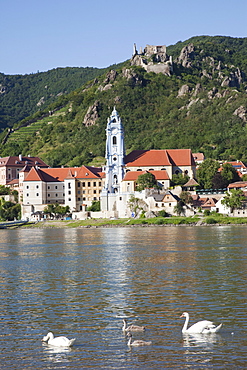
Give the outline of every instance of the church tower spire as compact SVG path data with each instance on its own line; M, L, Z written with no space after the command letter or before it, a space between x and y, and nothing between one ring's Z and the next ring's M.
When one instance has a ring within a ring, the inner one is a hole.
M104 190L108 193L115 193L119 192L120 187L120 183L124 176L124 160L125 154L124 135L124 131L120 116L114 107L110 117L108 119L106 131L106 156L105 154L106 162L106 171L105 169L106 177Z

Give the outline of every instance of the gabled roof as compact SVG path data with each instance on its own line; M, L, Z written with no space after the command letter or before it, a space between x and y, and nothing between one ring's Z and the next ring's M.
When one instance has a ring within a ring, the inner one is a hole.
M236 169L244 168L247 169L246 165L241 161L228 161L230 162L225 162L230 164Z
M168 150L135 150L126 156L124 160L127 167L153 166L194 166L196 165L190 149L170 149Z
M169 180L169 177L166 170L161 170L157 171L153 170L155 171L128 171L125 175L123 179L123 181L136 181L140 175L142 175L146 173L150 173L154 175L156 180Z
M172 165L167 154L167 150L135 150L126 156L124 160L127 167L149 166L170 166Z
M185 184L182 186L185 187L200 186L196 181L193 177L192 179L188 179L190 180Z
M24 181L32 181L55 182L62 182L66 179L73 178L81 179L82 178L94 179L98 178L102 178L101 173L102 175L101 168L97 168L85 166L80 167L60 168L54 168L38 169L33 166Z
M176 195L172 193L172 192L168 190L166 193L160 194L155 193L151 194L151 195L157 203L158 202L164 202L167 197L167 196L171 196L172 197L174 201L178 202L180 198ZM172 200L168 199L169 202Z
M199 152L200 153L192 153L193 157L195 161L203 161L205 159L204 154Z
M20 156L22 155L18 156L11 156L0 158L0 167L6 166L17 167L23 167L26 165L31 166L29 167L37 166L47 168L48 166L45 162L38 157Z
M168 150L167 151L168 155L172 164L176 166L196 166L196 164L194 158L190 149L170 149Z
M88 166L82 166L79 168L75 168L75 171L72 171L73 175L78 179L92 178L102 178L103 176L102 169L100 168Z
M228 185L229 190L230 189L235 188L246 188L247 186L247 181L237 181L239 182L235 182Z

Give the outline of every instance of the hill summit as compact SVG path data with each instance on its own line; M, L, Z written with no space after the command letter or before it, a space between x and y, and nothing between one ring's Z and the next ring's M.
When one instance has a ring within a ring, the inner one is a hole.
M53 103L45 107L41 104L35 114L9 127L9 131L5 130L1 135L2 144L1 149L2 156L21 154L37 155L51 166L62 166L100 165L104 163L105 145L105 125L114 105L121 116L125 132L125 141L127 154L133 150L190 148L195 152L202 152L208 157L226 160L247 160L246 149L246 131L247 107L246 102L247 80L247 38L235 38L220 36L200 36L166 47L148 45L137 53L136 45L130 59L120 65L113 65L95 76L73 91L64 93L53 99ZM63 84L71 82L70 70L66 69L68 77L63 79ZM43 96L39 96L36 101L40 101ZM51 80L47 86L52 86Z

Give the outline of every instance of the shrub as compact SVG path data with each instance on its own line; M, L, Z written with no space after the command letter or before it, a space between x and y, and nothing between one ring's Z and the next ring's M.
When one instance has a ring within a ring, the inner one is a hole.
M206 220L206 224L215 224L218 222L212 217L208 217Z
M161 210L159 211L158 212L158 216L161 217L169 217L169 215L165 210Z

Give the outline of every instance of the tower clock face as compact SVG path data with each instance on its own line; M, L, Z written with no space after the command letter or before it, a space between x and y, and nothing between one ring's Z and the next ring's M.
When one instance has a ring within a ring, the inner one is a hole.
M117 134L118 131L117 128L115 128L112 130L112 134Z

